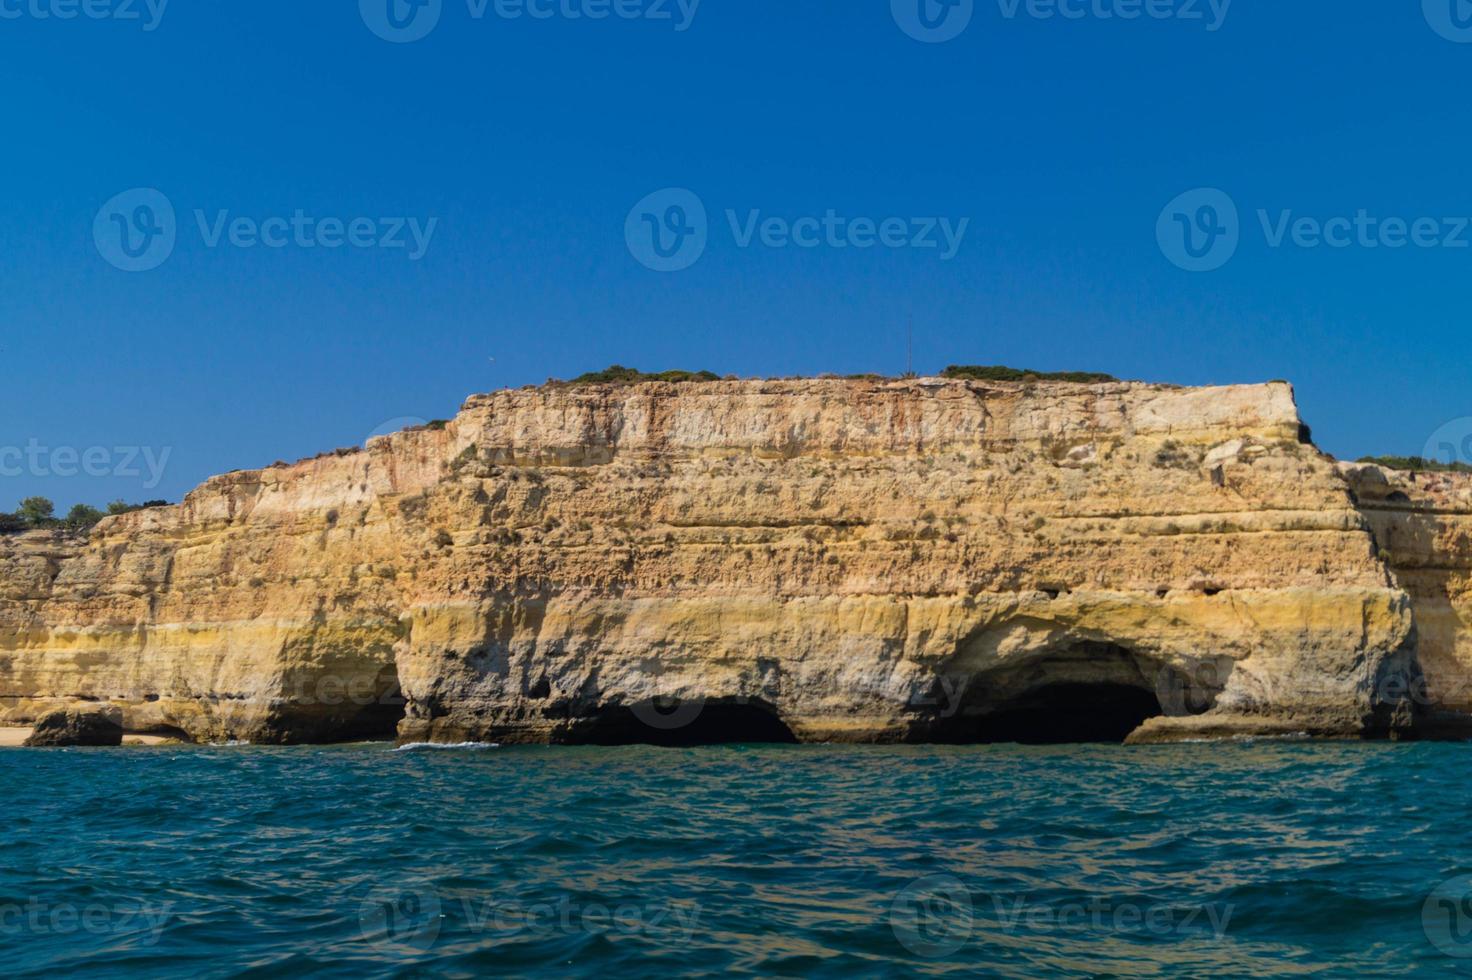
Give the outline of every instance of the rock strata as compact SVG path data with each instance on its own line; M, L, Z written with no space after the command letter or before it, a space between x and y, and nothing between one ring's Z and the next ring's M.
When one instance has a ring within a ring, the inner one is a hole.
M1378 554L1411 599L1415 625L1416 670L1407 680L1406 693L1418 712L1418 730L1427 737L1472 738L1472 610L1472 474L1395 471L1374 465L1340 464L1374 537Z
M373 439L364 450L212 478L177 505L107 518L84 539L46 531L0 537L0 723L17 724L84 701L117 707L128 730L219 741L288 742L395 736L404 741L576 742L770 740L826 741L1161 740L1247 734L1379 736L1409 731L1416 705L1404 692L1421 674L1447 691L1472 654L1446 590L1465 587L1438 556L1459 554L1466 529L1384 531L1400 504L1370 503L1360 479L1308 444L1288 384L1189 389L1141 383L823 380L544 386L472 397L448 424ZM1465 713L1472 701L1457 695L1445 709Z

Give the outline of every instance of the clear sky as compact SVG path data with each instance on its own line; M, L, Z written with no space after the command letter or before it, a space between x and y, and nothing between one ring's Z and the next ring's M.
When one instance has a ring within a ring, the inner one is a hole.
M620 364L763 375L904 371L906 323L913 320L915 368L924 374L958 362L1106 371L1122 377L1196 384L1291 379L1320 445L1339 456L1419 452L1441 425L1472 415L1472 231L1456 229L1472 212L1469 5L1458 0L1234 0L1063 0L1071 18L1047 2L910 0L684 0L428 0L208 2L109 0L85 0L0 0L0 61L5 151L0 157L0 449L34 449L28 460L0 454L0 510L35 492L70 503L179 496L210 474L358 443L392 419L448 417L467 394ZM1342 247L1316 246L1313 224L1274 238L1286 219L1312 218ZM106 449L86 476L60 447ZM124 448L146 447L164 470L154 487L145 455L127 465ZM1430 219L1410 245L1387 219Z

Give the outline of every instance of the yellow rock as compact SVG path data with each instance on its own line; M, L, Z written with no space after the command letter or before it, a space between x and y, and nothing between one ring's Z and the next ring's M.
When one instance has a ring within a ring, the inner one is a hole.
M1287 384L1191 389L1157 385L839 379L545 387L474 396L448 425L375 438L364 450L212 478L176 505L107 518L85 539L42 531L0 538L0 724L22 725L54 707L103 701L123 709L127 730L218 741L314 741L387 734L407 740L605 740L727 734L760 721L804 740L976 739L1055 716L1060 736L1097 716L1127 731L1156 708L1166 715L1136 732L1139 740L1247 733L1384 734L1409 720L1398 687L1414 680L1417 637L1427 678L1447 692L1472 669L1472 642L1462 627L1472 558L1466 527L1428 516L1398 525L1404 506L1350 501L1351 476L1307 443Z

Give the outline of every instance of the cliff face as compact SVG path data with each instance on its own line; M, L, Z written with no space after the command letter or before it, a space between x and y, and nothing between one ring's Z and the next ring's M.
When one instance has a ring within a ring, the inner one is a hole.
M1409 679L1408 696L1421 713L1419 729L1430 736L1472 738L1472 474L1394 472L1377 466L1341 465L1375 536L1380 553L1411 598L1416 626L1415 644L1420 674Z
M448 426L380 437L362 451L213 478L176 505L106 519L84 541L40 532L0 538L0 722L23 724L49 708L96 700L121 707L130 730L181 731L201 740L315 741L394 731L404 740L600 741L791 737L803 740L945 740L1123 734L1142 740L1246 732L1383 733L1408 721L1402 688L1415 676L1415 638L1439 637L1426 676L1451 676L1472 660L1454 621L1422 601L1440 585L1401 584L1379 556L1387 510L1357 510L1346 473L1300 438L1300 422L1287 384L1191 390L1131 383L1027 385L919 379L899 382L824 380L538 388L473 397ZM1450 539L1420 531L1389 547L1398 576L1420 555L1432 564ZM1450 543L1472 555L1461 527Z

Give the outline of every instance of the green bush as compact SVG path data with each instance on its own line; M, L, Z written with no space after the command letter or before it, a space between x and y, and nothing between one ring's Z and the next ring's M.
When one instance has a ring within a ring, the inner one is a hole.
M1394 456L1367 456L1359 459L1358 463L1378 465L1388 469L1417 472L1439 472L1472 473L1472 464L1458 461L1449 463L1418 457Z
M17 513L0 513L0 534L10 534L33 529L63 528L69 530L88 530L105 517L129 513L140 510L171 505L167 500L150 500L140 504L130 504L122 500L116 500L108 504L105 511L85 504L76 504L62 520L54 517L54 505L48 498L32 497L22 501Z
M693 382L708 382L721 380L719 376L709 371L694 372L682 370L675 370L653 373L648 373L619 365L613 365L603 371L585 373L573 379L569 384L576 385L609 384L633 384L649 382L686 383Z
M1120 380L1108 374L1092 372L1042 372L998 366L951 365L942 372L942 378L1015 382L1055 381L1059 382L1092 383L1114 382Z
M106 516L103 512L94 507L84 504L77 504L71 508L63 522L67 528L74 530L81 530L90 528L95 525Z
M32 527L43 527L54 523L54 504L48 498L34 496L21 500L17 515L24 520Z

